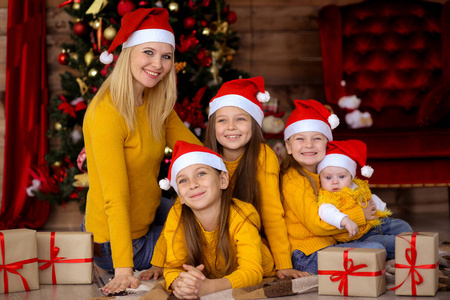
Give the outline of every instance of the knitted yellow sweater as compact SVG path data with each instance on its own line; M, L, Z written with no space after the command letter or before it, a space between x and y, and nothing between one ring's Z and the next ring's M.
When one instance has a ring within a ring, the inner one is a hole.
M319 190L318 203L319 205L327 203L331 204L341 211L350 209L358 206L367 207L367 201L371 199L372 195L367 181L356 178L352 181L358 186L354 190L347 188L343 188L341 191L332 193L321 188ZM340 233L332 236L339 242L347 242L357 240L371 229L371 228L380 224L380 219L388 216L392 214L391 211L387 210L383 211L377 210L375 215L379 218L374 220L368 220L366 224L360 225L358 233L350 238L348 232Z
M261 216L264 232L267 238L272 254L274 258L276 270L292 268L291 255L287 233L286 224L284 218L284 210L280 199L279 182L279 161L274 151L268 145L262 144L259 157L256 181L257 180L261 189ZM224 161L231 179L236 170L241 158L233 162ZM231 182L231 187L234 187L234 182Z
M230 274L224 274L225 261L223 257L216 252L218 228L211 232L206 231L202 228L205 239L205 243L202 252L206 259L207 268L211 271L209 279L222 278L226 278L230 280L233 288L245 287L260 284L263 277L275 275L273 260L269 250L261 241L259 234L260 222L259 216L255 209L252 205L236 199L233 199L242 212L238 212L234 207L230 207L230 212L229 229L230 237L235 247L236 255L236 260L235 265L238 267ZM182 205L177 201L170 211L164 229L164 236L167 246L166 258L163 271L168 291L173 281L177 278L180 273L184 271L182 264L187 262L187 251L182 223L176 232L180 219Z
M328 224L320 219L318 212L318 205L317 198L310 183L307 178L299 174L295 169L291 168L286 173L282 179L283 207L284 205L286 223L289 240L292 252L297 249L308 255L335 243L335 239L331 236L345 231ZM360 206L355 207L342 212L346 214L359 226L366 223L363 211ZM305 171L312 178L319 187L319 175Z
M198 140L185 126L173 110L164 124L163 133L164 143L159 143L153 138L148 125L146 113L146 103L137 108L135 132L130 132L123 118L118 112L109 97L100 102L96 97L89 106L84 119L83 129L86 151L90 187L87 195L86 212L86 230L94 233L94 242L101 243L110 241L114 267L134 267L133 258L132 239L140 238L147 233L160 203L161 193L157 180L166 145L173 147L178 138L192 143L201 144Z

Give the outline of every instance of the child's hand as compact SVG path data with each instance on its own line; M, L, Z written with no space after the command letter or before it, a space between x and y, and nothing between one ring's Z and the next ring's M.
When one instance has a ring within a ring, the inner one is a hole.
M276 274L278 278L282 279L286 277L298 278L303 277L310 276L311 274L307 272L299 271L295 269L283 269L281 270L277 270Z
M373 220L378 218L375 216L376 212L376 207L372 199L371 199L367 202L367 206L362 208L365 216L366 221L367 220Z
M196 268L190 265L183 264L183 268L188 272L183 272L176 278L172 284L172 288L175 296L181 299L197 299L200 285L200 281L205 280L205 277L202 272L204 268L204 265L200 265Z
M343 218L341 222L341 227L345 227L349 233L349 238L350 238L358 233L359 229L357 224L351 220L348 216L347 216Z
M162 268L158 267L153 265L150 269L144 271L139 274L139 279L146 280L154 279L155 280L164 274L163 273Z
M138 278L134 277L132 268L115 268L115 275L113 279L107 284L101 290L106 293L116 293L124 290L127 288L133 288L135 289L139 287L140 283Z

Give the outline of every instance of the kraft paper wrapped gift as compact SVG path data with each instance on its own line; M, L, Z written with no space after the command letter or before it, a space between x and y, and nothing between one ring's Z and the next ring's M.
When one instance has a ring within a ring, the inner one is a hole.
M0 230L0 237L0 293L7 293L34 290L39 289L39 283L38 264L36 240L36 231L27 229L14 229L10 230Z
M438 233L426 232L416 232L412 233L403 233L396 236L395 245L395 286L393 289L396 295L429 296L434 296L438 290L439 276L439 238Z
M91 284L93 280L93 238L92 233L86 232L38 232L36 235L38 251L39 271L39 278L40 284Z
M329 247L318 252L318 293L324 295L339 295L350 296L377 297L386 292L385 263L386 265L386 252L384 249L354 248Z

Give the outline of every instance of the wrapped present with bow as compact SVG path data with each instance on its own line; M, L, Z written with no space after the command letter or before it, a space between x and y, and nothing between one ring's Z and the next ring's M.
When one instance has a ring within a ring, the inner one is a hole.
M330 247L318 252L318 293L324 295L339 295L348 296L377 297L386 292L386 279L385 275L386 253L385 249L353 248Z
M38 264L36 240L36 231L27 229L14 229L10 230L0 230L0 250L1 254L0 263L0 293L7 293L23 291L27 291L39 289L39 283Z
M428 296L434 296L438 290L439 278L439 237L438 233L426 232L408 232L396 235L395 246L395 287L390 290L395 290L395 295Z
M93 238L92 233L86 232L38 232L36 235L38 252L39 274L39 280L40 284L91 284L93 280Z

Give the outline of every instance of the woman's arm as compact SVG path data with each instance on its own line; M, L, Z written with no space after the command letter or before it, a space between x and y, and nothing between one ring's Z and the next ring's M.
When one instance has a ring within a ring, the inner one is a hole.
M166 122L166 143L172 150L177 140L182 140L193 144L202 145L198 138L188 129L178 116L173 109Z

